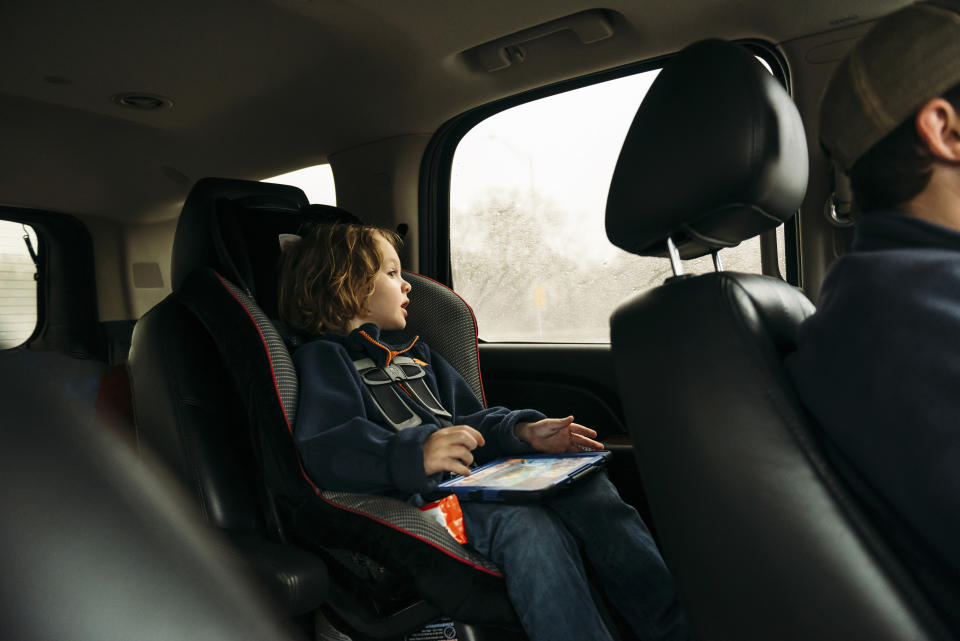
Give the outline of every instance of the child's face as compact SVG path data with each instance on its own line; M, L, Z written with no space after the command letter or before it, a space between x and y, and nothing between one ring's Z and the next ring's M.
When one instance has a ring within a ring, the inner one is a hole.
M367 322L372 322L379 326L381 330L397 330L405 328L406 324L408 297L411 287L402 277L400 260L394 247L384 238L378 235L377 244L382 260L381 268L376 277L373 291L366 304L365 312L355 320L355 327Z

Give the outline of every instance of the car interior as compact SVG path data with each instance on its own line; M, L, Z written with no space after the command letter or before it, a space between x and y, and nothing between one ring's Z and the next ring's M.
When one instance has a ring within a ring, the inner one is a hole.
M274 0L137 5L110 0L88 5L58 1L4 4L0 101L0 372L4 385L4 508L20 516L2 526L10 568L8 610L20 637L395 639L527 639L505 592L502 570L402 500L318 488L303 469L292 435L300 389L291 357L300 339L278 318L279 237L314 225L358 220L397 232L410 298L408 327L389 339L421 337L457 369L485 405L536 409L590 426L611 453L606 473L655 534L697 639L950 639L942 611L887 538L882 516L856 498L786 376L782 359L794 349L798 325L815 310L824 275L852 241L848 186L824 156L817 136L820 95L838 61L878 18L909 3L905 0L819 0L801 4L740 0L491 2ZM636 638L599 591L594 596L617 639ZM75 616L49 617L59 593Z

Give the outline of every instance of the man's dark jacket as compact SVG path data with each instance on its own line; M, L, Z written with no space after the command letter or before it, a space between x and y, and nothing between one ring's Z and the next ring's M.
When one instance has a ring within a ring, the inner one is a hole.
M857 226L852 252L838 259L823 283L819 310L800 327L797 352L788 357L787 366L801 398L845 463L846 476L896 543L895 547L960 631L960 232L894 212L878 211L863 215Z

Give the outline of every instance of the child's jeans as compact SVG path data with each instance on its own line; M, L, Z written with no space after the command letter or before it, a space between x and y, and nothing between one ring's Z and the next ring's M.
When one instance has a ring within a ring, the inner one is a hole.
M604 473L585 478L572 488L537 504L510 504L462 502L467 535L474 548L503 567L509 596L531 641L609 641L611 637L592 599L579 547L598 576L605 595L629 623L636 635L643 640L679 640L688 638L686 619L676 600L673 581L646 526L635 509L623 502Z

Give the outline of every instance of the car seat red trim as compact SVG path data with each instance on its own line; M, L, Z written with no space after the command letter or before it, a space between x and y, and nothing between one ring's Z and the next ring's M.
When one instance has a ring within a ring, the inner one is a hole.
M387 521L379 518L361 510L358 510L345 506L327 498L321 493L320 498L327 503L335 507L370 519L376 521L393 529L429 545L435 549L454 559L459 562L464 563L475 569L499 578L503 577L502 573L484 567L473 563L460 556L453 554L447 550L428 539Z
M223 287L237 302L247 315L253 325L256 329L262 343L270 368L275 391L283 414L286 426L291 438L294 438L292 427L290 423L286 408L281 396L272 357L271 357L268 344L259 326L247 307L234 293L219 273L214 272ZM320 495L320 491L310 478L306 473L300 457L299 452L297 452L297 460L300 471L302 475L316 494Z

